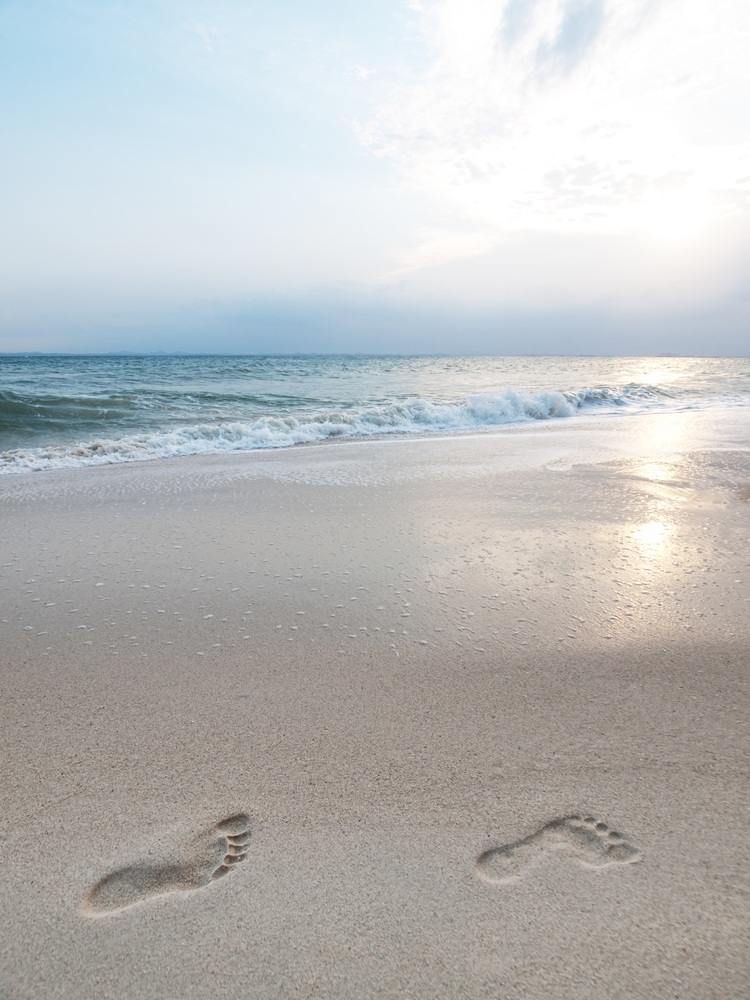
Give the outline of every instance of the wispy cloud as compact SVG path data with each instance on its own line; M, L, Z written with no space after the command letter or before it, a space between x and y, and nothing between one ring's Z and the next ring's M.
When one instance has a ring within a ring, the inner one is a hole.
M350 66L350 73L358 80L363 81L374 75L376 70L359 65Z
M214 26L201 21L191 20L184 25L185 31L198 37L203 43L207 52L213 52L216 44L221 38L221 33L218 28Z
M476 227L444 226L422 226L415 232L411 241L405 246L393 252L391 256L392 269L376 280L375 284L387 285L421 269L449 263L456 260L482 256L496 247L496 239L491 231L481 231Z
M588 0L426 0L410 3L431 58L422 74L397 83L369 119L355 126L362 145L397 166L404 185L433 199L453 220L441 238L435 233L401 254L401 267L420 267L433 258L424 246L455 246L456 257L499 243L509 231L531 230L620 232L634 227L677 228L750 207L750 135L747 128L747 47L750 36L750 5L742 0ZM456 239L455 223L460 222L462 236Z

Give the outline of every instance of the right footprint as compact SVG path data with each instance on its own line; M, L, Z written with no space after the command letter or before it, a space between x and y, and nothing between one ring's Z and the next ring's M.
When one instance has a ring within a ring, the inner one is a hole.
M551 821L526 838L486 851L477 859L476 866L477 873L482 879L495 884L503 884L515 881L552 852L561 852L588 868L604 868L612 865L633 863L641 860L642 854L620 834L611 830L607 824L589 815L584 816L576 814Z

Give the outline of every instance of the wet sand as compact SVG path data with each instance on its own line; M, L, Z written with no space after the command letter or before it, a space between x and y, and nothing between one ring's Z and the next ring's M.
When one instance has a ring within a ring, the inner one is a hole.
M746 864L747 676L750 642L750 460L742 426L720 440L699 414L528 428L465 438L359 443L22 476L0 479L3 803L0 998L154 998L213 997L614 998L727 998L748 991Z

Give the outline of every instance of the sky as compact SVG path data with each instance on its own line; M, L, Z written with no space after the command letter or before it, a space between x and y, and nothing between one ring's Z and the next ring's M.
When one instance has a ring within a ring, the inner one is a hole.
M526 354L750 354L750 3L735 0L274 0L0 0L0 351L182 350L246 353L274 351Z

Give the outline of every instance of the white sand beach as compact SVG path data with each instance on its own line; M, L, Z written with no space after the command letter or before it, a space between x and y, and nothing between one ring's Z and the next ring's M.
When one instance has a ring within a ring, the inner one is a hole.
M750 457L747 416L708 416L698 411L511 429L472 437L364 442L4 477L0 482L0 632L3 690L0 721L3 760L0 996L3 1000L237 998L458 998L728 999L750 990L747 944L747 676L750 657Z

